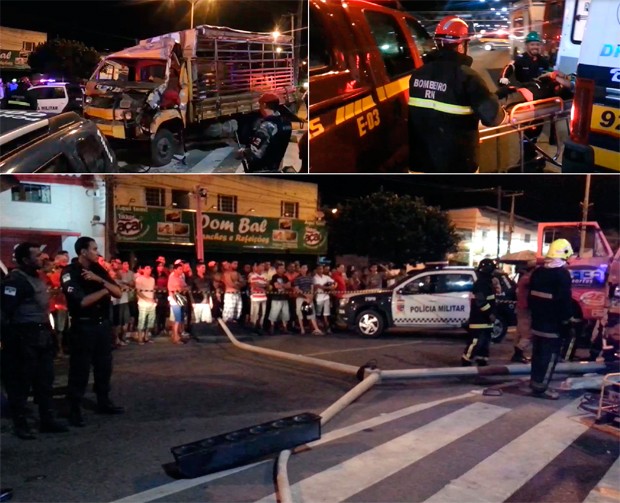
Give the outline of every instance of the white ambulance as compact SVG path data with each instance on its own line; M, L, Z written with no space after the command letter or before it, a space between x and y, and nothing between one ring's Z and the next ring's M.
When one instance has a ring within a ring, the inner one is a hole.
M591 0L582 6L587 15L587 21L581 44L576 75L575 91L570 124L570 140L566 140L563 158L563 172L620 172L620 0Z

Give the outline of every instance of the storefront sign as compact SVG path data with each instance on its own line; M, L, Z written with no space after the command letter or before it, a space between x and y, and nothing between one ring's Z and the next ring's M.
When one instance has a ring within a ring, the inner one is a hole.
M295 253L310 253L325 254L327 247L327 232L324 223L309 222L298 219L284 218L274 218L215 213L202 213L202 229L205 251L225 251L262 250L267 251L288 250ZM167 210L160 208L132 207L118 206L116 210L116 237L119 242L132 242L152 243L163 242L183 244L194 244L196 237L194 212L183 210Z
M128 206L117 206L115 213L115 229L116 239L121 242L161 243L188 244L194 243L194 227L193 222L194 214L190 212L152 208Z
M28 59L30 52L26 51L0 49L0 68L4 68L19 69L29 70Z

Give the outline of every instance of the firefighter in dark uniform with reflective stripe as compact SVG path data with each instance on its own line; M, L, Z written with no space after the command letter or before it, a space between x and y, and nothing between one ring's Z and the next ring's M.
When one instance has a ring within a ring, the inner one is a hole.
M265 93L259 99L259 105L262 118L254 132L248 146L239 153L246 159L248 172L278 172L292 135L292 127L290 119L279 112L279 97L272 93Z
M455 16L448 16L439 23L434 36L439 50L431 52L425 60L425 64L411 74L409 89L409 126L410 172L446 172L465 173L478 171L479 134L479 120L486 126L496 126L502 123L506 115L495 94L491 93L481 77L471 68L472 58L466 55L469 38L467 22Z
M558 239L551 244L546 255L544 265L535 269L530 278L528 303L531 311L532 319L532 338L533 348L530 386L534 397L550 399L557 399L559 394L548 387L560 354L563 339L569 337L572 312L571 279L570 273L566 267L568 258L573 255L572 247L566 239Z
M496 311L495 291L492 281L492 276L496 266L493 260L486 258L481 261L476 269L477 275L471 294L471 304L468 325L469 340L461 359L462 366L470 366L474 362L479 366L488 366L489 351Z
M2 285L2 378L7 394L16 435L22 439L35 439L26 419L28 397L32 387L39 410L41 432L48 433L67 432L68 428L54 419L52 410L54 371L53 361L55 352L52 331L49 319L49 304L50 294L46 284L39 278L38 270L42 268L41 248L36 244L25 242L15 248L15 257L18 267L5 278Z
M66 297L72 322L70 338L70 363L67 396L70 408L69 421L71 425L80 427L85 425L81 412L81 402L87 387L91 363L93 367L94 379L94 386L97 397L97 412L104 414L120 414L125 410L113 404L109 397L112 368L112 330L110 322L110 307L111 297L121 298L121 289L98 263L97 245L93 238L82 236L75 242L75 250L78 257L77 261L64 268L61 274L61 284Z

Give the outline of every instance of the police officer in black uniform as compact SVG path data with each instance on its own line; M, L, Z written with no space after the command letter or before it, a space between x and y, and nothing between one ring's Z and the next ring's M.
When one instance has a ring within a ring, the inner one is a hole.
M278 172L292 135L292 127L290 119L279 111L279 97L272 93L265 93L259 99L260 113L262 118L254 131L248 146L240 151L240 155L246 160L248 172Z
M474 361L479 366L488 366L489 351L494 323L496 319L496 309L495 292L492 281L493 272L496 268L495 261L485 258L479 264L476 270L477 278L473 286L468 326L469 340L461 359L462 366L471 366Z
M532 317L532 362L530 386L534 397L554 400L559 398L558 392L548 387L561 352L562 341L569 337L572 312L571 277L566 267L568 258L573 255L572 245L565 239L559 239L551 243L547 252L544 265L535 269L530 277L528 304L530 308Z
M39 410L41 432L48 433L67 432L68 428L55 420L52 412L54 369L53 363L55 351L52 331L49 320L49 301L50 295L46 284L39 278L38 271L43 267L40 248L37 244L26 242L16 246L15 257L18 266L4 279L2 288L2 375L14 424L15 434L22 439L32 439L36 438L29 426L26 417L28 396L32 387Z
M72 322L70 341L70 362L67 398L70 407L69 420L70 425L81 427L85 425L81 411L81 402L87 387L91 364L93 368L97 401L97 412L104 414L119 414L124 412L123 408L113 404L109 397L112 368L112 330L110 320L110 307L111 297L121 298L121 289L98 263L97 244L93 238L82 236L75 242L75 251L78 256L76 261L63 269L61 276L61 284L66 297Z
M469 39L467 22L455 16L448 16L439 23L434 36L439 50L431 52L425 59L425 64L411 74L409 89L409 126L410 172L446 172L465 173L478 171L479 136L478 129L480 120L485 126L496 126L502 123L506 115L495 94L491 93L481 77L471 67L473 60L466 54Z

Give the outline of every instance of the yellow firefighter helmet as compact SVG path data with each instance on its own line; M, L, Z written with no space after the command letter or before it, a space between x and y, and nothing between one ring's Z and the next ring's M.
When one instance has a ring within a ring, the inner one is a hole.
M574 254L572 247L568 240L564 239L557 239L551 243L547 252L546 258L555 259L561 259L566 260Z

